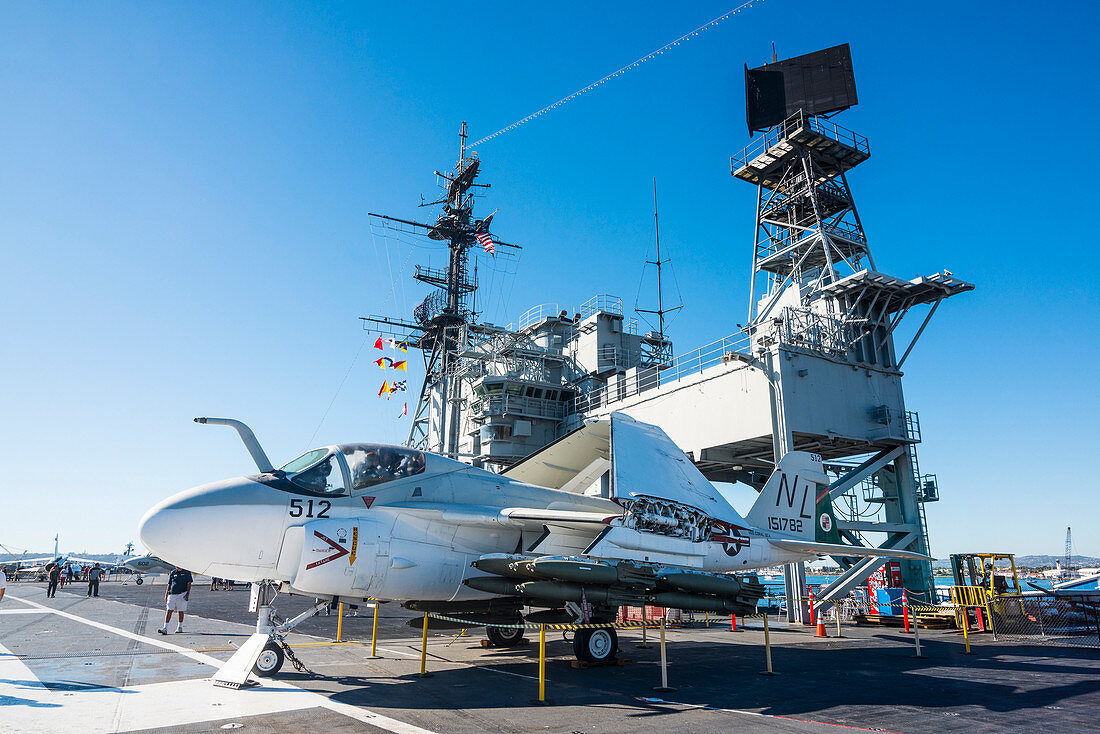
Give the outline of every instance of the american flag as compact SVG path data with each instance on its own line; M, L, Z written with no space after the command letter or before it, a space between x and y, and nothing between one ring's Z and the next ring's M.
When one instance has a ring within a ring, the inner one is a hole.
M489 253L495 257L495 246L490 234L486 232L481 232L476 234L476 239L482 246L485 252Z

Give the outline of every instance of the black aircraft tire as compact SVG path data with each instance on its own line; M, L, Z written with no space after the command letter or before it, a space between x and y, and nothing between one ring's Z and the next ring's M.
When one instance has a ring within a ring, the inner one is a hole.
M520 644L523 638L524 628L511 628L491 627L486 628L487 639L496 647L514 647Z
M143 579L139 577L139 578L136 579L135 582L137 585L141 585L143 583Z
M282 667L285 657L284 653L281 646L274 642L268 642L263 649L253 667L253 672L260 677L272 677L276 675Z
M612 628L601 628L597 629L581 629L576 631L573 642L575 656L580 660L591 663L603 663L613 659L617 652L617 632Z

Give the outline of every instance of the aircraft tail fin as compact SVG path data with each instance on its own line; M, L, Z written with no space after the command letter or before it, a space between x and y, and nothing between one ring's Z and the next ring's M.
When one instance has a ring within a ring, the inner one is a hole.
M828 488L829 483L819 455L801 451L791 451L781 458L746 517L749 523L761 529L816 543L839 544L841 540L836 525Z

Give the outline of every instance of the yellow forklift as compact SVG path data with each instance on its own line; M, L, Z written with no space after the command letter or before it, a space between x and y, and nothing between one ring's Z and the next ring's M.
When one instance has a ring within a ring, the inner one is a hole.
M960 627L965 623L968 627L973 617L979 631L984 631L989 627L995 634L997 628L1003 629L1024 613L1022 592L1013 553L966 553L950 555L954 585L950 588L951 602L965 611L956 611L956 620ZM1008 561L1008 567L998 568L998 562Z

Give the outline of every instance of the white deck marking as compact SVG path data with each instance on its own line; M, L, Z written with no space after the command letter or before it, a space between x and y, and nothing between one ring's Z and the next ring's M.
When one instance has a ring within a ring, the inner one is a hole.
M396 734L436 734L429 730L358 707L330 700L324 696L281 681L265 679L262 686L238 690L216 687L208 678L78 692L51 690L41 684L22 661L0 645L0 696L10 696L24 700L4 707L4 732L40 733L45 719L56 731L80 731L84 734L94 734L179 725L236 717L321 707ZM50 608L19 597L10 597L41 611L53 614L137 641L175 652L218 669L224 661L154 637L144 636L67 612Z
M0 610L0 615L27 614L37 614L46 613L46 610L40 609L12 609L8 610Z
M45 731L78 731L84 734L95 734L172 726L220 719L268 714L316 707L313 694L302 690L255 689L256 696L234 696L235 691L216 687L204 679L173 681L120 688L108 687L83 691L47 688L37 679L26 665L16 657L0 659L0 702L10 697L5 705L2 726L4 732L35 734ZM0 651L10 652L0 645Z
M389 652L393 654L400 655L413 658L420 658L420 653L413 654L391 649L391 648L382 647L378 646L377 649L384 652Z
M181 654L187 657L214 667L220 667L224 662L206 654L196 652L188 648L173 644L161 639L141 635L67 612L47 607L25 599L14 597L18 600L35 608L75 621L137 641L145 643Z

